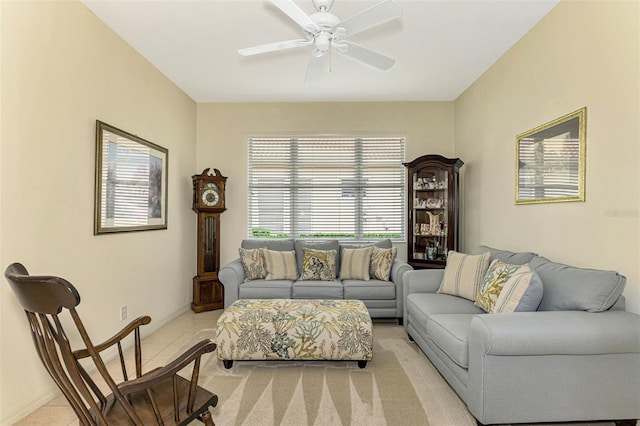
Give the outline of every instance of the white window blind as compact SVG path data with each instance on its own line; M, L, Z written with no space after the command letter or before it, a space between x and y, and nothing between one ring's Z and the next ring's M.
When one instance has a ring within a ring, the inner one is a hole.
M159 211L151 208L156 204L153 199L154 193L159 192L162 183L159 170L160 160L150 155L150 149L145 146L118 136L117 143L111 142L103 144L103 158L108 158L108 167L102 169L102 222L115 226L148 225L150 218L159 217ZM155 184L156 191L150 191L150 185Z
M580 143L578 138L573 138L567 133L552 138L542 139L525 138L520 141L519 156L519 199L551 198L575 196L578 192L579 182L579 159Z
M394 240L405 240L405 200L404 137L316 137L274 138L249 138L248 146L248 236L255 238L334 238L342 240L361 240L387 238Z

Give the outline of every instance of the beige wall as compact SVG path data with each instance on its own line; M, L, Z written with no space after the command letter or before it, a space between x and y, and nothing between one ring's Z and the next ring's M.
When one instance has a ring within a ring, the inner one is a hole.
M515 46L456 100L456 154L465 160L465 247L470 248L480 243L516 250L532 250L558 262L587 267L617 270L627 276L627 309L640 313L640 176L638 171L640 160L640 137L639 2L603 1L580 2L564 1L557 6ZM530 205L514 205L515 135L585 106L587 107L586 202Z
M0 263L2 270L13 261L23 262L32 273L60 274L74 283L82 296L79 312L95 340L101 340L120 329L126 322L119 322L119 306L128 305L129 318L148 313L156 326L186 308L191 295L191 279L195 271L195 216L191 210L190 177L195 169L195 103L78 2L2 2L1 7L2 104L0 177L2 200L0 213L1 247ZM168 230L93 236L94 138L96 118L169 148ZM4 279L0 287L1 305L0 424L8 424L51 397L54 386L34 352L25 317Z
M228 177L226 195L227 210L221 218L221 264L238 256L238 248L241 240L247 236L247 198L246 194L247 146L247 137L252 136L304 134L346 134L364 133L401 135L406 137L406 156L407 162L423 154L436 153L447 156L453 155L453 102L388 102L382 103L266 103L244 104L197 104L197 170L201 172L205 167L218 168L222 174ZM399 248L399 256L406 258L404 245Z

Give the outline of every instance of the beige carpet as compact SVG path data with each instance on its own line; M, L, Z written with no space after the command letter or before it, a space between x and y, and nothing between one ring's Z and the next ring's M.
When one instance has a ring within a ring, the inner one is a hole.
M219 396L219 404L213 411L213 418L217 426L234 425L391 425L471 426L476 424L466 407L446 383L416 345L408 340L402 326L389 322L374 322L374 345L373 360L363 369L358 368L357 363L350 361L237 361L229 371L218 361L215 353L203 360L199 383ZM192 340L211 336L212 328L198 331Z

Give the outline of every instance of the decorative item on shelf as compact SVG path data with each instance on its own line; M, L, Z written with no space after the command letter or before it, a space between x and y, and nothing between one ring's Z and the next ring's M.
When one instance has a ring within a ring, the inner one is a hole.
M208 167L199 175L192 175L193 187L193 200L192 209L198 214L197 229L197 274L193 279L193 301L191 305L192 310L197 313L210 310L224 308L224 288L218 279L218 273L220 262L220 214L226 210L225 197L225 187L227 178L223 176L217 168L212 174Z
M428 198L426 201L426 207L429 208L442 208L443 204L444 201L442 197L438 198Z

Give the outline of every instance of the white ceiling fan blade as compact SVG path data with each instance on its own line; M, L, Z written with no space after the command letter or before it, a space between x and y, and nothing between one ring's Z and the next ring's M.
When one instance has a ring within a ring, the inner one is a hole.
M394 0L386 0L344 20L335 26L338 28L344 28L346 34L341 38L346 38L381 24L392 20L398 18L402 15L402 9Z
M346 50L340 49L341 50L335 49L340 53L358 60L378 69L385 71L389 70L395 63L395 59L386 56L349 42L340 42L347 46Z
M290 18L306 31L312 33L316 33L321 30L316 23L292 0L271 0L271 2Z
M309 61L306 73L305 79L305 83L313 83L319 81L322 77L325 71L328 54L324 54L319 57L312 53Z
M301 39L294 40L290 40L271 43L240 49L238 51L239 54L243 56L248 56L277 51L293 48L305 46L311 43L309 40Z

